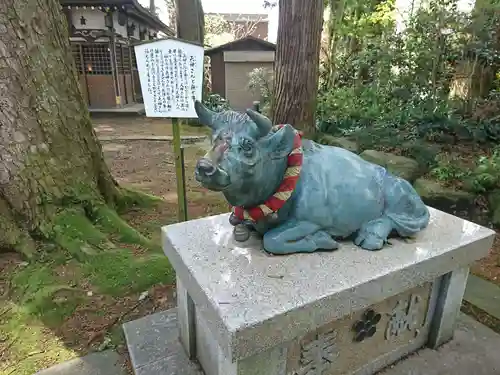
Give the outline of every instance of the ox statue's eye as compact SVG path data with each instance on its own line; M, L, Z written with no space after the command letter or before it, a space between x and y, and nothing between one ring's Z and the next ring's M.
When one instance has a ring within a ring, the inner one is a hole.
M243 139L240 143L240 146L245 155L251 155L253 150L253 142L247 139Z

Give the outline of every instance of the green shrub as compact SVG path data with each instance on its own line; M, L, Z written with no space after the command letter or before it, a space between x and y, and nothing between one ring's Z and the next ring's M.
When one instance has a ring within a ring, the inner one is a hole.
M487 193L500 187L500 148L498 145L490 156L484 156L479 159L476 167L472 172L467 185L468 189L477 193Z
M270 116L270 109L272 97L272 93L274 80L273 72L271 69L260 67L261 68L256 68L251 71L248 76L249 78L248 88L254 96L259 98L260 104L260 112L266 116Z
M441 144L459 144L463 142L486 143L496 143L500 141L500 119L473 119L455 110L453 103L446 98L419 98L403 96L394 94L396 90L386 91L379 89L374 85L367 85L359 87L343 87L327 92L320 92L318 96L317 113L317 127L320 132L338 136L352 136L357 140L362 148L385 147L399 147L402 143L418 140Z
M203 101L203 104L209 109L215 112L220 112L222 111L231 109L229 103L225 98L218 94L213 93L206 95L206 96Z

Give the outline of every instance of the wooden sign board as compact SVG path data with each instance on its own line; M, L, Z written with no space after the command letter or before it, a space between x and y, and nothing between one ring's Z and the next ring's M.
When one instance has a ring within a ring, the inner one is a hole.
M146 115L148 117L183 118L197 118L193 101L202 99L203 72L204 62L204 48L200 45L173 38L154 40L139 44L134 47Z

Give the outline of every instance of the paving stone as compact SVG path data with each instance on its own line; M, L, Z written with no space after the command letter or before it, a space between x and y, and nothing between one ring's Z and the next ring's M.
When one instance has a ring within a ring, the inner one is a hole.
M179 340L179 334L177 320L177 309L175 308L169 310L153 314L131 322L125 323L123 327L125 334L132 364L136 375L203 375L199 368L199 365L189 360Z
M465 314L460 314L454 339L436 350L425 348L418 351L407 358L381 371L378 375L496 375L500 374L500 357L497 352L500 347L500 336L491 330ZM135 375L203 375L197 363L189 361L179 341L173 338L178 331L170 327L170 333L165 330L153 330L141 329L149 324L157 326L159 322L176 322L176 313L173 309L163 312L127 324L139 328L138 332L144 335L165 335L169 338L167 354L163 358L135 368ZM127 340L133 339L128 343L131 354L136 346L133 340L149 341L140 335L128 335ZM60 375L59 373L42 375ZM81 375L78 373L71 373L71 375Z
M464 299L468 302L486 312L490 315L500 320L500 287L479 277L473 275L469 275L465 292Z
M153 314L131 322L125 323L123 327L127 343L132 364L136 368L152 363L171 355L177 349L172 344L178 341L179 334L177 322L177 314L176 309L169 310Z
M123 366L122 359L119 354L112 350L108 350L102 352L94 353L62 363L36 373L36 375L126 375L126 372Z
M198 364L190 361L185 353L183 348L179 341L169 343L169 355L162 359L135 369L135 375L204 375Z

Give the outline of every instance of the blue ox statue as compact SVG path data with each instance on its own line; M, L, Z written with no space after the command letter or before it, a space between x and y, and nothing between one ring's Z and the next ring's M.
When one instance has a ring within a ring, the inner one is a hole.
M236 241L246 241L252 229L263 235L263 246L266 251L275 254L286 254L338 249L339 245L336 239L344 239L353 235L355 245L368 250L382 249L392 231L403 237L410 237L425 228L429 222L429 211L409 182L389 173L385 168L366 161L357 155L342 148L321 145L309 140L302 140L300 134L291 125L273 126L268 118L252 110L247 110L246 114L233 111L212 112L197 101L195 107L200 122L212 129L212 146L206 155L196 163L195 177L202 185L210 190L222 192L233 209L230 219L231 224L235 226L234 235Z

